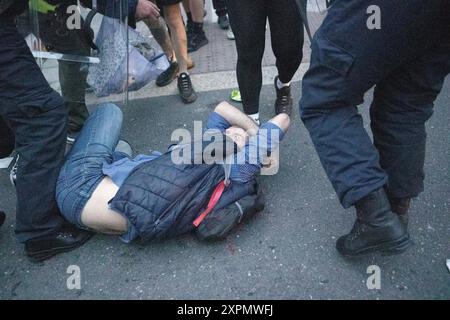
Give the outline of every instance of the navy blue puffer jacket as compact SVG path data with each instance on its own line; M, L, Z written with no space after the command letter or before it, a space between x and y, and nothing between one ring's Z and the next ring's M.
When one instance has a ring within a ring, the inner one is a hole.
M170 151L156 159L142 164L135 168L127 178L115 196L110 202L111 209L122 213L136 229L141 239L145 241L157 240L186 233L194 230L193 222L207 205L213 191L218 183L224 179L224 168L219 164L176 165L171 161ZM242 184L233 183L224 191L216 208L223 207L255 192L255 183Z

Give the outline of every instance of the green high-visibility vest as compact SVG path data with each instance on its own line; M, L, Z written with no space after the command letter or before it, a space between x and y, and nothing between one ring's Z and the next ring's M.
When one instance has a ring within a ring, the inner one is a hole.
M47 14L56 10L57 6L49 4L49 3L44 0L30 0L29 3L29 9L40 13Z

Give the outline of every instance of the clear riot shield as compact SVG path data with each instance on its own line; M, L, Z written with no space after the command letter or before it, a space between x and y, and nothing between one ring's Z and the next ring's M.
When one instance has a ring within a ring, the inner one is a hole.
M78 130L88 115L87 106L107 100L126 104L128 89L128 52L127 48L128 40L128 0L29 0L29 10L18 19L18 25L41 69L51 86L62 95L69 112L69 129ZM100 34L102 38L103 52L99 51L97 38ZM107 27L104 25L107 18ZM114 87L110 86L114 81Z

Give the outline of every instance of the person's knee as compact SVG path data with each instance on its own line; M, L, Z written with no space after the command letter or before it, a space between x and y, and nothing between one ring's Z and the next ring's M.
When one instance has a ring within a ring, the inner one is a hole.
M390 95L383 94L380 90L376 90L374 96L374 101L372 105L370 114L371 118L371 126L376 143L395 145L401 144L402 145L419 144L426 140L425 122L431 117L433 111L431 102L428 107L421 105L417 105L409 99L404 100L399 97Z
M261 67L262 60L264 53L264 47L260 48L260 47L257 43L251 42L244 45L242 45L242 47L238 49L238 63L243 65L250 66L252 65L256 67Z
M375 121L387 121L395 123L414 124L418 125L423 124L432 116L435 96L431 95L414 92L406 92L399 87L399 83L395 81L395 84L389 85L384 84L376 87L374 94L374 100L371 112L371 117L373 117Z
M106 103L101 105L97 108L95 112L97 112L101 113L101 116L110 119L111 122L121 125L123 121L123 113L121 109L116 105L112 103Z
M175 29L181 25L183 24L182 17L180 12L178 8L174 8L174 6L166 6L168 7L164 7L164 18L166 22L170 29ZM177 6L176 4L175 7Z

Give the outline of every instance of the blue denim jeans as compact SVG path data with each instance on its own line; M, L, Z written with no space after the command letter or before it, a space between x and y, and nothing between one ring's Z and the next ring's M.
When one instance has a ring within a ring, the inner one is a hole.
M65 163L62 168L57 182L56 193L56 198L59 209L65 218L70 222L80 228L86 228L81 221L81 213L87 202L98 185L102 180L104 176L102 171L103 163L111 163L113 158L113 152L118 142L121 129L123 116L121 111L115 104L107 103L99 106L89 117L71 150L67 155Z

